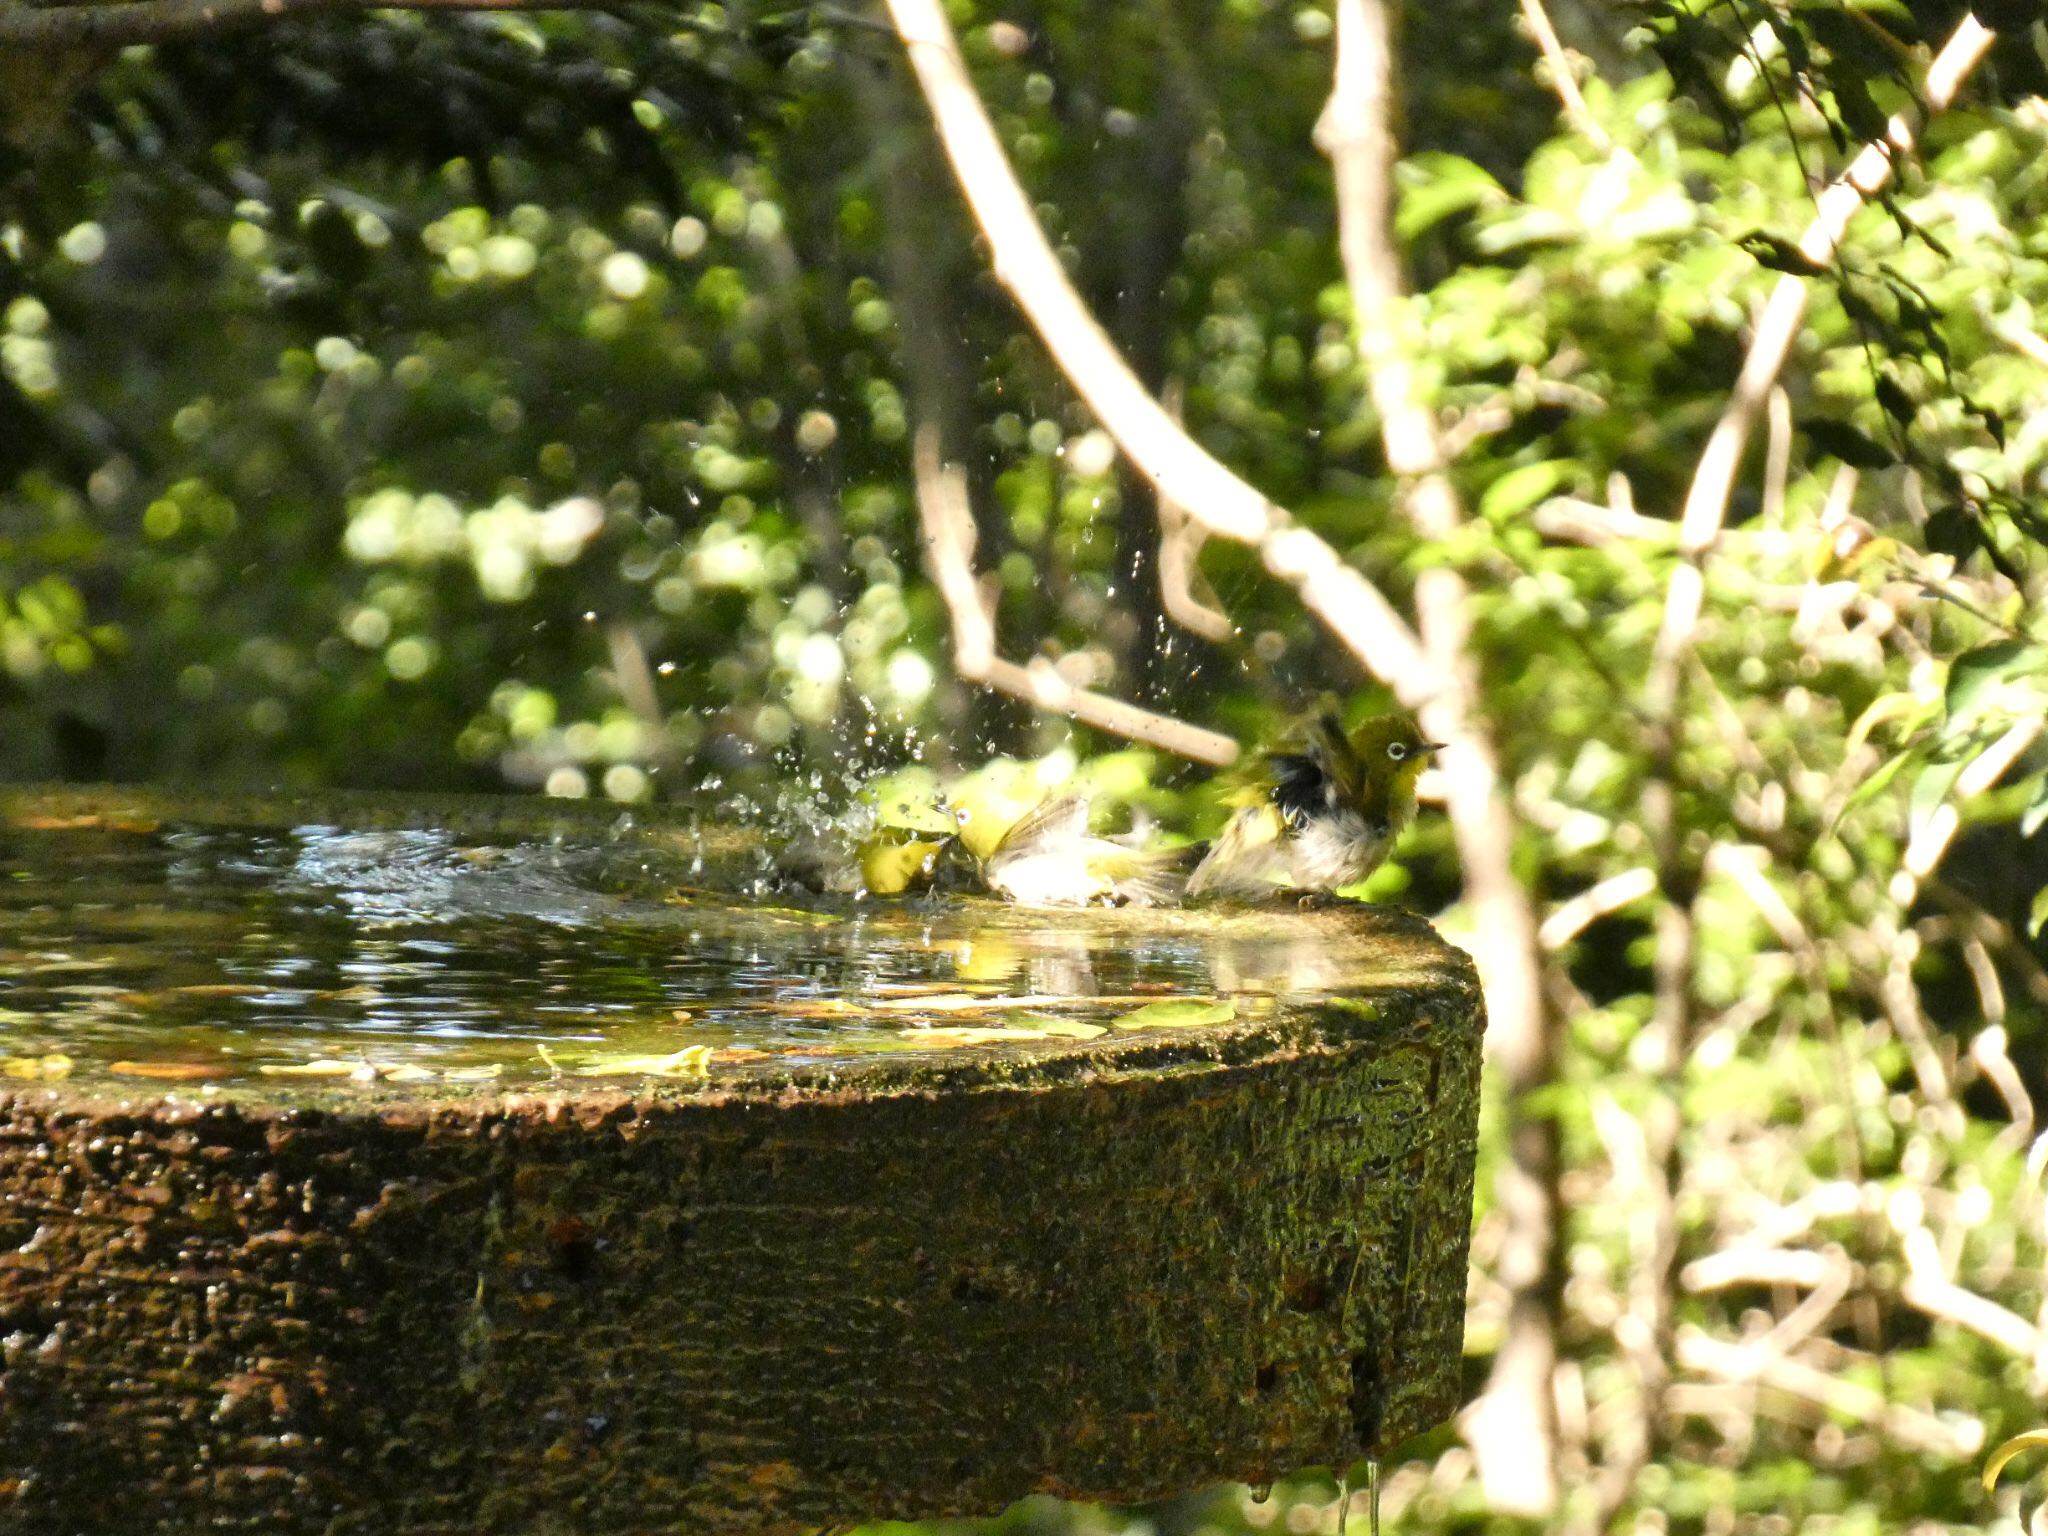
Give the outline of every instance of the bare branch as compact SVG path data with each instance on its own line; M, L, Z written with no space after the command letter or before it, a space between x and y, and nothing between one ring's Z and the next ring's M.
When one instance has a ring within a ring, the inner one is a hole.
M1870 1424L1906 1448L1931 1451L1953 1460L1973 1456L1983 1447L1983 1423L1973 1418L1952 1423L1924 1411L1888 1401L1879 1393L1845 1377L1798 1360L1715 1339L1687 1327L1678 1338L1678 1362L1687 1369L1727 1382L1753 1382L1819 1405L1850 1420Z
M2014 320L1996 326L1994 333L1999 339L2019 353L2044 366L2048 366L2048 339Z
M1083 303L1039 224L965 68L949 23L936 0L887 0L959 184L991 251L995 274L1023 310L1066 377L1142 476L1212 534L1256 547L1269 571L1294 585L1303 602L1362 665L1412 707L1435 694L1443 683L1414 632L1381 592L1331 546L1213 457L1180 427L1144 387Z
M1488 999L1490 1052L1501 1062L1508 1089L1512 1158L1503 1162L1498 1200L1508 1219L1498 1269L1510 1292L1508 1327L1486 1390L1464 1422L1489 1500L1497 1509L1539 1515L1554 1509L1558 1499L1553 1383L1559 1262L1556 1127L1548 1117L1526 1114L1522 1097L1551 1079L1559 1040L1544 994L1534 909L1511 864L1516 822L1499 782L1498 758L1480 710L1471 652L1472 606L1464 576L1448 563L1436 563L1416 580L1415 604L1427 661L1444 684L1417 709L1425 731L1449 744L1440 765L1446 804L1459 854L1473 927L1472 945ZM1316 141L1333 163L1341 254L1386 461L1399 480L1398 503L1423 539L1447 542L1465 521L1433 415L1416 386L1400 261L1393 242L1392 38L1386 0L1337 0L1336 65L1331 94L1316 127Z
M1228 640L1239 632L1201 572L1197 561L1208 534L1181 505L1162 492L1155 492L1157 518L1160 528L1158 579L1162 606L1168 617L1194 634L1217 644ZM1182 422L1182 391L1178 379L1170 380L1162 394L1162 404L1176 424Z
M1520 0L1520 10L1546 63L1553 87L1568 119L1579 132L1603 154L1612 149L1612 140L1593 118L1580 91L1572 62L1540 0Z
M936 429L927 423L917 430L914 452L914 476L928 567L947 607L953 635L956 673L965 681L990 687L1051 713L1071 717L1096 728L1216 767L1228 766L1239 754L1235 740L1071 684L1041 657L1021 666L996 655L994 624L971 565L978 536L961 469L941 462Z
M1543 921L1538 931L1539 942L1547 952L1561 949L1593 922L1654 893L1657 881L1654 871L1646 867L1637 867L1606 878L1559 904Z
M1683 548L1693 555L1711 545L1724 519L1735 476L1757 415L1784 365L1804 315L1808 292L1804 279L1787 273L1778 280L1756 325L1739 379L1699 461L1682 514ZM1818 211L1799 241L1799 252L1818 270L1831 263L1854 213L1890 180L1897 159L1913 149L1915 127L1903 112L1890 118L1885 138L1870 142L1818 198ZM1994 35L1967 12L1928 69L1923 96L1929 110L1940 111L1950 104L1962 82L1988 50ZM1673 604L1666 621L1685 618L1683 609Z
M160 43L276 22L287 18L384 10L451 11L558 11L617 8L620 0L125 0L108 4L84 2L53 7L11 6L0 8L0 47L39 48L78 45L123 46Z
M2032 1363L2043 1344L2035 1325L1994 1301L1955 1283L1944 1271L1932 1234L1922 1225L1908 1234L1905 1244L1908 1272L1899 1291L1904 1302L1929 1316L1949 1321Z
M1598 548L1617 541L1673 543L1677 538L1678 526L1670 521L1575 498L1554 497L1538 505L1531 516L1536 529L1546 537Z
M644 646L630 624L615 621L605 631L614 682L622 700L639 720L661 736L666 736L666 720L660 705L653 674Z

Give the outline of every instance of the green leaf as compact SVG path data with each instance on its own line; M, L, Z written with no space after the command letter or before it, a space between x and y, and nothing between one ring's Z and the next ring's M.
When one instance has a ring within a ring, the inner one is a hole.
M1483 493L1480 502L1481 519L1487 521L1504 521L1526 511L1545 499L1569 480L1575 467L1571 460L1550 460L1511 469L1493 481Z
M1910 427L1914 422L1917 412L1917 405L1903 388L1889 376L1881 375L1875 380L1874 389L1879 404L1891 418L1903 427Z
M1823 417L1803 422L1801 429L1810 442L1822 452L1854 467L1865 469L1882 469L1896 462L1894 454L1848 423Z
M1882 793L1905 768L1925 760L1925 749L1916 747L1891 757L1852 792L1842 806L1841 816L1845 816Z
M1912 836L1919 836L1948 797L1973 757L1960 756L1952 760L1939 760L1928 764L1915 780L1909 803L1909 829Z
M2028 937L2037 939L2042 934L2044 927L2048 927L2048 885L2045 885L2035 893L2030 909L2028 924Z
M1488 172L1465 158L1447 153L1424 153L1407 158L1399 169L1400 190L1395 222L1396 235L1403 241L1411 240L1446 218L1469 209L1507 200L1507 194Z
M1992 1452L1985 1465L1982 1475L1983 1486L1988 1493L1993 1489L2002 1470L2015 1456L2028 1449L2048 1446L2048 1429L2035 1429L2024 1432L2009 1439Z
M2032 837L2048 819L2048 777L2044 777L2041 789L2036 798L2023 815L2018 825L2021 837Z
M713 1048L708 1043L683 1047L675 1052L662 1054L632 1053L592 1053L573 1069L581 1076L642 1075L674 1078L707 1076Z
M1929 552L1948 555L1960 562L1981 547L1983 540L1981 530L1973 518L1957 506L1947 505L1933 511L1927 520L1922 534Z
M1970 723L2003 698L2010 684L2048 677L2048 646L2021 640L2005 640L1966 652L1952 663L1946 685L1945 698L1950 733Z
M1822 270L1801 251L1797 243L1763 230L1753 230L1737 238L1737 244L1761 265L1768 269L1799 276L1810 276Z
M1229 1001L1207 998L1193 998L1158 1002L1139 1007L1118 1017L1115 1022L1119 1029L1204 1026L1228 1023L1237 1016L1236 1006Z

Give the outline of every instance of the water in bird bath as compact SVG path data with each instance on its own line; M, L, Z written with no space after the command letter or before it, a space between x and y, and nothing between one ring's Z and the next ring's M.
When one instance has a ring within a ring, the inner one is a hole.
M1073 1048L1076 1042L1150 1029L1183 1031L1275 1013L1344 985L1346 947L1319 942L1297 914L1209 919L1198 913L1023 913L986 899L875 901L707 890L700 835L572 821L548 835L351 826L326 817L290 825L100 810L23 811L0 815L0 1072L13 1079L102 1079L227 1091L237 1084L518 1086L582 1079L697 1081L859 1056Z

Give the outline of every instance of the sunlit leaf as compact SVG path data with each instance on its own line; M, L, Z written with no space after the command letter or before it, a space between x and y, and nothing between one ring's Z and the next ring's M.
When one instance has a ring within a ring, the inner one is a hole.
M353 1077L363 1070L365 1063L329 1058L319 1058L305 1062L280 1064L264 1064L258 1068L263 1075L318 1077Z
M2031 684L2048 677L2048 646L2022 640L2004 640L1963 653L1951 665L1944 695L1951 729L1969 724L1985 711L2005 701L2015 685L2021 685L2027 703L2032 703L2040 697Z
M1230 1022L1237 1017L1237 1007L1229 1001L1210 998L1193 998L1155 1002L1120 1015L1114 1022L1119 1029L1210 1026Z
M1491 523L1516 516L1543 501L1572 479L1575 467L1569 460L1551 460L1513 468L1493 481L1480 498L1481 516Z
M107 1071L115 1075L172 1081L186 1081L214 1079L228 1075L228 1068L218 1064L168 1061L158 1062L118 1060L109 1064Z
M1937 760L1924 767L1915 779L1909 799L1909 829L1915 837L1924 831L1938 810L1948 799L1957 781L1968 766L1970 758L1960 757L1952 760Z
M1396 235L1408 242L1450 216L1478 206L1507 201L1507 195L1497 180L1477 164L1451 153L1427 152L1408 157L1399 168L1399 197L1395 220Z
M57 1052L39 1056L0 1056L0 1074L11 1078L33 1080L53 1080L69 1077L75 1064L69 1056Z
M691 1045L668 1054L623 1053L600 1053L586 1057L572 1069L580 1076L642 1075L664 1077L701 1077L707 1075L714 1048L709 1045Z
M2018 824L2021 837L2032 837L2048 819L2048 778L2044 778L2035 799L2022 816Z

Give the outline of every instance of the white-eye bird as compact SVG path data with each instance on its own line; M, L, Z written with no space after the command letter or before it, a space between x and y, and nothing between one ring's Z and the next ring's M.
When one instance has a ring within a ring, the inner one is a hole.
M1362 880L1383 862L1415 812L1415 788L1420 772L1441 744L1426 741L1411 718L1397 713L1371 717L1347 735L1333 711L1325 710L1307 726L1303 751L1264 754L1249 780L1230 797L1238 809L1187 880L1186 895L1253 898L1281 891L1326 893Z
M1137 847L1124 841L1089 831L1089 801L1073 793L1049 797L1010 826L983 864L983 878L990 889L1025 906L1078 906L1106 903L1159 906L1177 900L1183 880L1181 850Z

